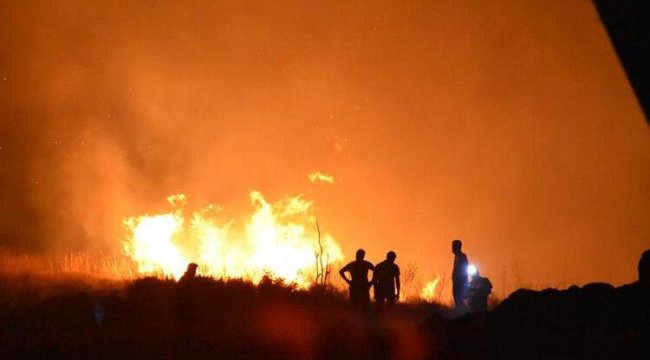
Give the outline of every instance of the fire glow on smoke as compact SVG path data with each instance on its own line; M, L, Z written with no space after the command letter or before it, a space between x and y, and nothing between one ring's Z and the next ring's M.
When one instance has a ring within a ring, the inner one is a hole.
M333 237L326 232L319 233L313 210L313 203L299 196L286 198L274 203L268 203L259 191L251 191L250 198L254 213L247 219L243 229L235 229L236 220L224 220L219 218L220 207L212 205L191 214L185 214L184 209L187 199L183 194L170 196L168 200L174 208L170 213L132 217L124 220L127 236L123 246L125 254L135 262L141 274L161 274L179 279L189 262L199 263L201 274L218 278L245 278L257 283L266 274L279 278L304 288L313 283L317 275L316 265L320 254L322 261L331 265L342 261L344 257L339 245Z

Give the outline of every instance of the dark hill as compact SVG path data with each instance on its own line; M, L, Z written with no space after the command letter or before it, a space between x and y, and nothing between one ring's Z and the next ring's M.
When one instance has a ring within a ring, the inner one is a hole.
M513 293L493 312L467 315L457 319L445 319L435 316L428 319L424 325L432 344L438 344L431 358L451 359L650 359L650 289L638 282L617 288L605 283L592 283L581 287L573 286L566 290L548 289L537 291L521 289Z

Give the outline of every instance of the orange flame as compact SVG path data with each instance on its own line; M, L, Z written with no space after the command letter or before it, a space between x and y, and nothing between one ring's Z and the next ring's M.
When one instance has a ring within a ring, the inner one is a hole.
M433 302L435 301L437 296L436 290L440 280L440 276L436 276L434 279L426 283L421 293L421 298L426 301L429 302Z
M182 212L187 199L182 194L168 197L168 201L177 208L169 213L128 218L123 221L128 233L124 246L124 253L135 262L141 274L161 274L179 279L189 262L198 262L201 274L221 278L245 278L257 283L266 273L304 288L310 285L316 277L316 258L319 254L319 238L313 213L313 203L298 196L284 199L272 204L266 201L259 191L251 191L250 196L254 211L243 229L234 229L235 220L220 222L216 215L220 209L212 204L186 218ZM320 239L324 255L334 264L344 259L340 246L330 234L324 233Z
M319 171L315 172L308 175L309 180L313 183L317 181L321 181L329 184L333 184L334 182L334 177L330 175L325 174Z

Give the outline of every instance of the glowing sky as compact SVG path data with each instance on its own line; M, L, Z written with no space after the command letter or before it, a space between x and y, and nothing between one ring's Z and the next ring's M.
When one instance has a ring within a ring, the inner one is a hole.
M366 248L369 260L380 261L387 250L396 250L399 264L417 263L420 273L449 272L451 265L450 240L463 238L468 256L500 288L505 270L511 282L537 286L606 281L618 284L634 280L636 263L643 249L650 248L650 132L596 12L590 1L372 1L183 1L155 2L133 1L0 2L0 241L4 247L31 251L80 249L91 250L117 249L123 232L121 219L164 207L167 195L184 192L198 207L217 202L233 214L249 209L248 190L259 189L271 200L300 193L317 202L320 224L341 242L349 259L358 246ZM310 182L307 175L319 170L334 177L335 183Z

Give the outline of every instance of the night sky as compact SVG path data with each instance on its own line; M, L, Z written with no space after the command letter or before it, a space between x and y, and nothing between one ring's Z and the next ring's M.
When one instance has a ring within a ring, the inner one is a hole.
M365 248L371 261L381 260L387 250L396 250L401 267L414 262L423 275L451 271L450 240L462 238L468 255L499 288L504 271L516 272L522 285L540 286L603 281L619 284L633 281L640 252L650 247L650 131L596 11L590 1L369 1L0 1L0 248L26 252L119 251L125 217L167 209L165 196L184 192L193 206L220 203L233 218L250 211L248 190L259 189L270 201L298 193L315 200L320 224L342 244L348 259L359 246ZM335 184L310 183L306 175L318 169L335 177Z

